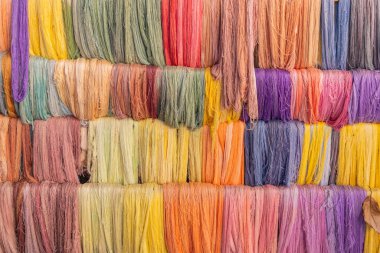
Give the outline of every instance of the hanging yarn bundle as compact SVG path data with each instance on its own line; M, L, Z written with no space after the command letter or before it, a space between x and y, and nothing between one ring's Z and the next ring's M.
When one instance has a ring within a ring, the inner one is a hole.
M45 120L51 116L57 117L62 116L66 116L71 114L67 107L63 103L58 96L54 80L55 61L37 57L31 57L29 60L29 91L26 97L19 105L19 113L23 123L32 124L34 120Z
M0 183L0 205L2 209L0 216L0 222L2 225L0 231L0 251L3 252L15 253L19 252L18 249L18 243L16 235L16 221L15 212L14 193L14 189L13 184L9 182Z
M189 161L188 168L188 178L190 182L201 182L202 180L202 175L203 153L203 133L202 128L198 130L191 131L189 137L189 152L188 157Z
M0 182L9 181L17 182L20 178L22 150L23 151L22 135L25 128L29 130L29 126L22 125L20 120L3 116L0 116Z
M164 209L165 239L166 245L169 252L203 252L216 253L221 252L222 226L223 218L223 207L224 189L213 185L192 183L194 184L168 184L163 186L164 198Z
M334 128L339 129L348 123L348 111L349 107L352 88L352 76L351 72L345 71L333 71L323 71L322 85L320 94L318 116L318 121L323 121Z
M325 195L322 187L308 186L301 187L293 186L288 188L282 188L279 211L279 225L278 252L300 252L304 251L309 252L328 252L327 228L326 219L326 212L324 207L325 201Z
M376 230L369 225L367 223L366 228L366 230L364 248L364 253L370 253L378 251L380 248L380 236L376 231ZM368 194L379 206L380 202L380 189L370 189L368 193Z
M209 126L212 133L216 133L220 122L228 122L235 121L239 120L240 116L240 112L235 112L232 110L228 110L224 109L221 105L221 82L213 77L211 73L211 69L209 68L205 70L205 86L204 109L204 113L203 124Z
M21 102L25 97L27 93L28 89L28 68L29 46L28 16L28 0L12 0L11 31L11 42L12 68L12 77L11 81L12 85L12 93L13 97L16 102Z
M65 117L59 117L55 118L51 118L46 121L35 121L34 124L33 149L33 173L37 180L42 181L44 180L58 182L60 183L67 182L79 183L78 176L81 172L80 160L81 146L81 136L80 121L73 118Z
M88 137L87 168L91 175L91 182L98 183L109 183L132 184L138 183L138 127L138 123L130 119L120 120L109 118L103 118L89 122Z
M278 252L297 252L297 250L305 249L302 232L302 210L301 212L302 205L301 201L300 192L301 188L296 186L282 188L280 196L278 224Z
M366 196L366 191L360 188L332 186L325 188L325 198L327 234L329 246L329 252L363 252L365 229L365 224L363 219L362 204Z
M49 109L47 104L48 96L47 92L48 76L47 61L40 58L31 58L29 65L29 91L26 97L20 104L19 111L20 109L20 116L23 122L28 124L32 124L34 119L45 120L50 117Z
M213 66L217 63L219 59L220 49L219 43L220 37L220 28L221 24L220 19L222 7L222 0L207 0L203 1L202 12L202 17L201 54L201 64L204 68L208 67Z
M256 43L256 32L257 28L256 23L257 9L257 5L256 1L240 0L242 1L227 0L223 0L221 14L220 55L218 64L213 67L213 74L218 80L222 80L223 89L222 90L222 104L224 108L240 112L242 108L242 101L248 104L249 117L253 120L257 118L257 103L254 64L254 50Z
M2 52L0 52L0 114L7 116L6 98L5 95L4 88L3 71L3 58L5 57L6 60L6 54Z
M291 101L292 85L290 76L289 72L284 70L268 69L256 69L257 101L258 99L258 116L260 120L268 121L271 120L279 120L286 121L290 120L291 114Z
M239 186L237 187L226 187L224 191L223 229L222 242L222 252L277 252L277 242L279 210L280 190L271 186L251 188L249 187Z
M9 51L10 47L11 38L10 34L11 26L12 0L1 0L0 3L0 52Z
M34 119L41 120L47 120L50 116L49 109L47 105L48 96L47 91L48 75L47 68L47 61L40 58L31 58L29 65L29 91L26 97L20 104L19 108L20 112L20 116L23 122L28 124L32 124Z
M14 98L12 95L12 83L11 85L12 79L12 66L12 62L10 54L6 54L1 57L1 63L2 81L1 83L2 87L2 91L6 109L7 111L5 115L9 116L10 117L17 117L17 112L16 112L18 108L16 102L15 104Z
M322 69L336 69L345 70L347 65L348 45L349 40L350 18L350 10L351 0L341 0L337 1L331 0L322 0L321 12L322 50Z
M379 1L375 1L374 3L375 15L375 30L376 28L375 37L375 44L373 45L374 47L374 65L375 69L380 69L380 3Z
M295 120L299 120L309 124L316 123L319 115L319 105L322 80L323 79L321 70L310 68L311 69L293 70L290 73L292 84L291 112L291 117Z
M79 201L79 216L81 241L83 252L122 252L124 246L123 242L124 222L123 216L124 212L124 187L118 185L94 184L84 184L79 187L78 197ZM125 217L125 221L132 218L134 222L130 222L132 225L138 219L138 215L131 217Z
M356 124L346 126L341 129L340 134L339 148L338 167L337 178L336 183L342 185L354 185L367 188L380 187L380 179L378 170L380 167L380 124Z
M301 0L301 7L299 10L299 21L296 40L296 45L295 49L296 57L295 68L301 68L312 67L320 65L320 38L321 4L321 0ZM296 17L289 17L296 13L289 13L287 17L291 19ZM283 15L282 13L278 14L279 16Z
M202 128L203 136L203 153L202 176L202 182L211 183L219 185L239 185L244 184L244 132L245 124L238 120L237 122L223 123L219 125L216 136L212 133L210 128L206 126Z
M331 140L332 129L324 123L318 123L314 125L305 124L301 159L297 183L300 184L314 184L327 185L329 181L330 173Z
M78 253L82 252L81 248L80 235L78 199L77 195L78 187L74 184L58 184L50 182L44 182L40 184L27 184L23 191L23 219L25 223L25 252L61 252L70 253L68 252Z
M321 0L295 0L291 1L275 0L259 0L258 6L259 10L258 15L258 60L260 68L281 68L285 69L304 68L316 66L319 61L319 48L315 43L319 41L320 31L320 22Z
M200 130L190 131L184 127L178 129L169 127L157 120L151 120L150 119L139 122L138 137L138 152L139 174L143 183L155 182L160 184L174 182L186 182L189 169L193 175L199 174L201 163L200 163L202 152L199 150L201 145Z
M104 60L91 59L93 60L77 59L79 60L73 60L57 61L55 65L54 80L58 93L59 97L62 101L70 110L75 117L84 120L90 120L105 116L108 114L109 106L110 90L112 74L112 65Z
M80 50L82 56L88 58L96 58L105 59L112 62L139 63L139 64L163 66L165 63L162 36L161 23L160 0L149 0L137 1L129 0L125 1L119 0L108 1L106 2L99 0L78 0L72 2L72 18L75 41Z
M377 58L375 55L376 40L379 27L377 27L375 22L380 14L379 12L375 12L375 4L378 0L364 0L360 1L356 0L352 0L351 3L350 24L349 27L350 28L349 35L348 67L352 69L360 68L365 69L374 69L374 59Z
M300 200L301 206L302 228L304 232L304 246L299 247L303 250L305 248L307 252L327 252L328 243L327 236L326 212L323 207L325 200L325 194L323 188L309 185L300 189Z
M135 120L140 120L148 118L157 118L159 98L159 90L161 79L161 69L151 66L117 64L112 66L111 97L112 110L116 117L120 118L131 117Z
M349 115L349 123L368 122L380 122L380 71L355 70L352 71L353 77L353 82L350 102Z
M126 187L115 185L107 185L87 184L79 187L79 202L81 233L83 252L93 253L98 252L166 252L164 237L164 212L162 187L154 185L134 185Z
M65 35L66 39L67 50L68 58L73 59L77 58L80 56L80 52L78 46L76 45L74 32L73 21L73 7L72 7L74 0L62 0L62 9Z
M365 191L359 188L334 186L325 188L312 186L294 186L281 189L281 195L279 213L279 225L278 252L363 252L364 232L364 223L362 215L361 208L365 195Z
M163 70L160 87L160 98L158 112L158 118L170 126L176 128L183 126L193 129L201 127L203 122L204 106L204 98L205 88L204 71L197 69L187 69L179 67L168 67Z
M288 122L272 121L267 123L260 121L253 124L248 123L245 130L244 137L245 163L245 184L250 186L267 184L278 185L289 185L295 183L297 179L301 157L303 140L304 128L302 124L295 121Z
M338 168L339 148L340 135L340 131L334 129L332 130L331 141L331 150L330 165L331 173L330 171L329 185L335 184L337 175Z
M65 29L63 15L63 6L62 1L38 0L28 0L27 2L28 6L27 21L29 25L30 43L30 54L34 56L40 56L51 59L68 59Z
M201 58L202 26L203 15L202 11L203 7L203 0L161 0L162 24L162 35L166 64L169 65L180 66L197 67L201 67ZM208 13L209 15L213 15L213 13Z

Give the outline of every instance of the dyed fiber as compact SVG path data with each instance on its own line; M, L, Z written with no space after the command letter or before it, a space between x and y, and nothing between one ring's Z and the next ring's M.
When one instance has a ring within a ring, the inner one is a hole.
M82 120L90 120L106 116L109 110L110 90L112 74L112 65L104 60L91 59L93 60L77 59L79 60L73 60L57 61L55 65L54 80L58 93L59 97L62 101L69 109L74 116Z
M47 61L41 58L31 58L29 65L29 91L26 97L20 104L20 115L23 122L28 124L32 124L34 119L41 120L47 120L50 116L48 105L48 99L47 88L49 80L47 65L48 63Z
M1 0L0 3L0 8L1 12L0 19L0 52L7 51L9 51L10 47L11 38L10 33L11 28L12 0Z
M161 0L162 28L162 36L164 47L165 60L167 65L197 67L201 67L201 46L202 38L203 0Z
M292 83L291 113L293 119L297 119L304 122L309 123L316 123L319 112L319 101L322 77L322 71L315 69L304 69L302 70L293 70L290 72Z
M51 118L46 121L35 121L34 125L33 148L33 174L38 181L42 181L44 180L58 182L60 183L67 182L79 183L78 174L81 174L80 158L81 148L80 146L81 142L80 133L81 135L80 125L80 121L73 118L66 117L62 118Z
M258 99L258 116L260 120L268 121L271 120L279 120L286 121L290 120L291 114L291 99L292 87L291 78L289 72L283 70L269 69L256 69L257 101Z
M301 188L300 193L301 212L302 220L302 226L304 233L304 238L305 248L307 252L327 252L328 242L327 236L326 213L323 207L325 200L325 195L323 189L324 188L312 186L308 186Z
M228 110L224 109L221 105L221 82L213 77L210 68L205 70L205 86L204 109L204 113L203 124L209 126L212 133L216 133L220 122L228 122L235 121L239 120L240 112L235 112L232 110Z
M178 185L168 184L163 186L164 198L164 211L165 239L166 245L169 252L221 252L222 229L223 215L223 206L224 192L223 188L207 184L182 184Z
M73 22L74 38L82 56L88 58L96 58L105 59L114 63L118 63L123 62L128 63L151 64L161 66L165 65L162 37L160 5L161 1L157 0L152 0L134 1L130 0L126 1L117 0L108 2L97 0L78 0L72 3L73 13Z
M302 208L300 188L294 185L293 186L287 187L282 188L280 197L278 221L279 230L278 237L278 252L296 252L301 249L306 250L304 239L302 231Z
M327 226L326 221L325 200L325 196L323 188L312 186L299 187L294 186L282 189L281 194L279 213L279 225L278 252L328 252Z
M315 66L320 65L320 38L321 4L321 0L304 0L300 2L302 5L300 9L299 16L299 21L297 33L297 38L295 50L296 56L295 68L300 68L311 67ZM284 14L280 13L276 14L281 16ZM294 15L294 13L290 13L287 15Z
M305 124L301 159L298 177L297 182L299 184L314 184L327 185L329 180L330 175L331 139L332 129L323 123L318 123L314 125Z
M353 77L353 82L350 102L349 115L349 120L350 124L361 122L380 122L380 71L355 70L352 71Z
M335 184L337 175L338 167L339 150L340 132L336 130L333 129L332 131L331 140L331 149L330 166L331 170L330 174L329 185Z
M183 126L193 129L201 127L203 122L205 85L204 74L203 70L170 67L164 69L162 75L160 87L160 98L158 112L158 118L170 126L176 128Z
M326 199L325 201L327 233L329 248L329 252L363 252L365 229L365 225L362 210L362 204L366 196L366 191L359 188L330 186L332 187L325 188L325 195Z
M375 30L376 28L375 37L374 51L374 65L375 69L380 69L380 28L380 5L379 1L375 1L374 3L375 19Z
M7 116L6 98L5 95L4 89L3 72L3 65L2 60L3 62L3 57L7 54L0 52L0 67L1 65L0 72L0 114Z
M27 16L28 10L28 0L12 0L12 9L11 32L11 42L12 68L12 77L11 81L12 85L12 94L15 101L20 102L24 99L27 93L28 89L28 71L29 43L28 20Z
M80 187L79 192L79 202L81 233L83 252L166 252L164 237L164 209L162 187L154 185L136 185L125 187L114 185L104 185L88 184Z
M260 68L281 68L285 69L304 68L316 66L319 61L319 48L316 43L319 41L320 31L320 22L321 0L308 0L304 1L298 0L289 1L277 0L259 0L258 5L259 10L258 15L258 60Z
M138 144L139 174L143 183L148 183L155 182L160 184L174 182L186 182L189 169L195 178L199 180L199 173L201 164L200 161L202 153L199 149L201 145L200 130L190 131L184 127L177 129L169 127L159 121L150 119L139 122L138 137Z
M72 59L78 58L80 56L80 52L78 46L76 45L74 33L73 20L73 4L74 0L62 0L62 5L63 19L66 38L67 52L69 58Z
M380 14L375 12L375 6L376 0L351 0L351 7L349 31L349 36L348 67L352 69L360 68L365 69L374 69L374 64L376 41L376 34L379 33L377 25L375 22Z
M277 241L280 193L279 189L271 186L252 188L241 186L235 187L227 186L224 191L222 248L221 252L277 252Z
M267 184L278 185L289 185L295 183L297 178L301 158L304 126L298 122L288 122L272 121L267 123L260 121L253 124L247 124L244 135L245 167L245 184L250 186Z
M58 184L49 182L45 182L40 184L27 184L24 189L23 194L23 217L25 224L25 252L82 252L81 248L80 237L78 198L77 197L78 186L71 184Z
M33 174L33 159L32 138L32 134L31 129L29 125L23 124L22 127L22 137L21 135L22 141L22 161L23 165L22 169L23 177L27 182L32 183L36 183L37 181Z
M331 0L322 0L321 14L322 46L322 69L336 69L345 70L347 65L348 46L349 42L350 18L350 10L351 0L341 0L337 1Z
M62 1L54 2L43 0L33 0L28 2L29 32L30 30L30 54L36 56L40 56L51 59L67 59L68 55L67 51L66 38L63 16L63 10Z
M348 111L349 107L352 88L352 76L351 72L343 71L336 71L324 71L323 74L321 91L319 101L318 121L322 121L325 122L333 128L338 129L348 124Z
M201 54L201 64L204 68L208 67L213 66L217 63L219 59L220 49L219 43L220 39L220 28L221 24L220 19L222 8L222 0L209 0L207 1L203 1L202 12L202 17Z
M220 124L218 129L217 134L214 138L210 128L206 126L202 128L203 136L202 140L203 142L203 152L202 175L202 182L211 183L219 185L240 185L244 183L244 132L245 124L240 121Z
M0 182L9 181L18 181L20 177L21 164L22 150L22 136L23 126L20 120L3 116L0 116L0 178Z
M140 182L145 183L156 183L185 182L189 179L191 181L201 181L202 176L202 129L191 131L184 127L178 129L169 127L157 120L149 119L137 122L130 119L119 120L111 118L103 118L89 122L88 137L87 168L91 176L90 181L94 183L104 183L135 184Z
M189 157L188 172L188 178L190 182L201 182L202 180L202 175L203 153L203 134L202 129L201 129L194 131L190 132L189 141L189 154L188 159Z
M339 148L338 167L337 178L336 183L340 185L350 185L368 188L380 187L380 178L378 174L380 163L380 124L356 124L346 126L341 129L340 134Z
M14 195L14 189L13 184L9 182L0 183L0 203L2 210L0 217L0 221L2 225L2 229L0 231L0 251L3 252L15 253L19 252L18 249L18 243L16 235L16 227L15 202L13 201Z
M103 118L89 122L88 137L87 168L91 175L90 181L96 183L109 183L132 184L138 183L138 130L138 123L130 119L120 120L109 118Z
M292 70L290 73L292 84L291 107L291 115L292 119L302 121L306 123L316 123L319 117L320 97L322 82L323 79L321 70L310 68L311 69L296 70Z
M366 230L364 248L364 253L378 252L380 248L380 236L371 226L367 224L366 226ZM380 202L380 190L378 189L370 189L368 193L368 195L374 199L379 205Z
M28 19L26 24L29 24L30 44L30 54L34 56L40 56L51 59L67 59L68 57L65 29L63 14L63 5L62 1L38 0L28 0L27 5Z
M131 117L135 120L140 120L148 118L157 118L159 98L159 91L161 74L161 70L153 66L116 64L112 66L111 98L112 110L115 116L119 118Z
M12 83L11 57L8 53L2 57L2 63L1 67L2 77L3 94L7 111L7 116L12 117L17 117L16 109L17 107L17 103L16 105L12 94L12 86L11 81Z
M241 111L242 107L242 102L248 102L250 110L249 116L253 119L257 119L257 103L255 82L254 63L253 59L256 42L256 26L257 6L255 1L241 0L243 1L223 0L221 14L220 55L220 59L217 65L213 67L213 74L217 79L221 79L223 87L222 92L222 106L227 109L232 109L237 112Z

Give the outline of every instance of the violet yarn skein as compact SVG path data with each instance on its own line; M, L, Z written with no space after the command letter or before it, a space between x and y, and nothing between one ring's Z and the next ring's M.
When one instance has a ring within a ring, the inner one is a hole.
M28 90L28 75L29 53L29 44L28 21L28 0L12 0L12 11L11 32L12 36L11 43L12 67L12 91L13 97L16 102L20 102L26 97Z
M349 109L349 122L350 124L362 122L380 122L380 71L358 70L352 71L353 75L353 82L350 102Z
M267 122L259 121L255 123L247 123L244 135L245 169L245 184L250 186L267 184L278 185L289 185L296 182L301 156L303 137L303 127L302 123L294 121L287 122L275 121Z
M256 69L256 81L257 91L258 109L259 119L264 121L275 120L289 121L291 117L291 80L289 71L274 69Z
M366 191L358 187L352 187L348 186L346 187L333 186L325 188L325 198L326 220L328 245L330 252L363 252L365 229L365 225L362 213L362 204L366 196Z

